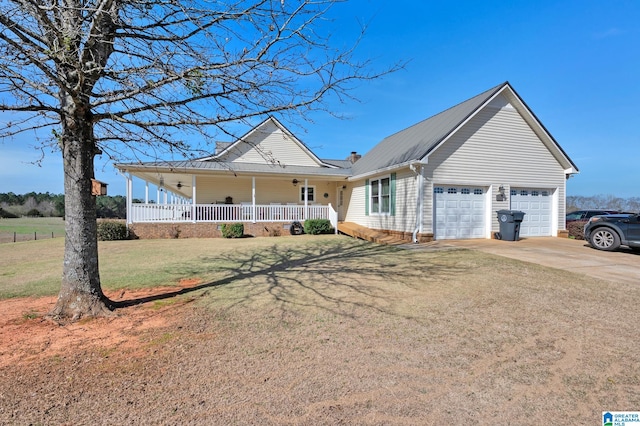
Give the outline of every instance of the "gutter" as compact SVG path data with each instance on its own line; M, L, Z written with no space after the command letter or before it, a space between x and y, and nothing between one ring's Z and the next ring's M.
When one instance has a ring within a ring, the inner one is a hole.
M373 176L392 171L393 170L398 170L403 168L410 167L414 164L423 164L418 160L412 160L397 164L396 164L372 171L356 175L352 175L347 178L347 182L351 182L367 178Z

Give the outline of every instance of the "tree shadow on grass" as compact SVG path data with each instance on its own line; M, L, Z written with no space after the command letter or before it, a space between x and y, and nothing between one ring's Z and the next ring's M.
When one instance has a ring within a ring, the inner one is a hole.
M238 250L211 257L200 257L192 262L170 267L184 276L221 275L225 277L194 286L145 297L113 302L116 308L124 308L189 294L211 295L211 291L229 287L225 292L220 291L215 295L225 302L226 309L255 302L268 301L283 310L298 308L319 308L336 314L350 316L355 309L362 307L390 313L399 289L411 287L418 280L426 280L451 276L465 272L471 266L451 265L446 262L431 262L446 253L420 253L346 238L337 240L311 241L299 244L281 244L276 240L269 247L244 251Z

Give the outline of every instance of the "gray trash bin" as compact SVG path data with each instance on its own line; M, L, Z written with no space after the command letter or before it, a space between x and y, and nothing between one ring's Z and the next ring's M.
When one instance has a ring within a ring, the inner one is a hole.
M525 213L521 211L509 210L498 210L497 213L500 226L500 232L495 234L496 239L508 241L518 241L519 239L520 225L524 218Z

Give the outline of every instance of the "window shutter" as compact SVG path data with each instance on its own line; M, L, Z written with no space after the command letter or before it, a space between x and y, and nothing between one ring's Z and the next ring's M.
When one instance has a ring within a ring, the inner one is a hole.
M366 179L365 182L365 215L368 216L369 214L369 210L370 200L369 198L370 196L369 179Z
M396 210L396 173L391 173L390 178L390 214L391 216L395 216Z

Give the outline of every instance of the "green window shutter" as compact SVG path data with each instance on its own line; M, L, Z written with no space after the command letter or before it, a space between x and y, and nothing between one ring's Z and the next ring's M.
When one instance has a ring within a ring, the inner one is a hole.
M396 173L391 173L390 178L390 215L395 217L396 209Z
M369 186L369 181L367 178L365 181L365 215L368 216L369 214L369 203L370 205L369 194L370 189Z

